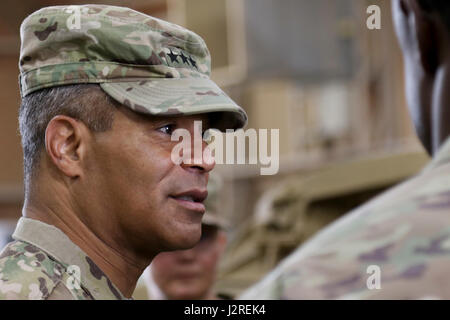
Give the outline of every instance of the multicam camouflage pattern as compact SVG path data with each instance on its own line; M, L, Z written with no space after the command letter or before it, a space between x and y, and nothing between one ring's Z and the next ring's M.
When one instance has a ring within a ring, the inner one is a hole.
M95 300L126 299L109 279L81 249L71 242L67 236L58 229L39 221L21 217L13 236L15 240L7 245L0 254L0 299L41 300L45 299L56 300Z
M154 115L195 114L209 112L222 112L217 127L221 129L243 127L248 119L246 113L209 79L211 62L210 55L205 43L200 36L180 26L122 7L99 5L85 5L81 6L57 6L44 8L32 14L24 20L21 27L20 82L21 93L23 97L32 92L44 88L69 84L86 83L99 83L105 92L121 103L136 111Z
M332 224L288 257L262 281L242 294L240 298L247 299L450 299L450 213L450 138L443 146L432 162L420 174L398 186ZM380 288L373 287L375 273L368 266L379 266Z

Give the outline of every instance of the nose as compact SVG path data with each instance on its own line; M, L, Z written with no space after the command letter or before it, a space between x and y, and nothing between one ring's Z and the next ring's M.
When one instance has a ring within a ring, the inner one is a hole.
M192 146L190 150L183 150L190 152L190 161L183 161L180 165L186 169L193 170L202 172L207 173L214 169L216 163L211 150L203 139L198 140L199 138L194 135L191 142L191 146Z

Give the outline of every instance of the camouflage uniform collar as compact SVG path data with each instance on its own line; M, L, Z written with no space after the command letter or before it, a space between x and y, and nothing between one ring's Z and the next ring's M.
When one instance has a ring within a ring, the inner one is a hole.
M19 220L13 236L14 240L19 240L30 243L41 249L58 261L66 268L71 265L79 266L80 270L80 277L81 287L85 288L94 299L101 300L127 299L92 260L59 229L53 226L34 219L22 217Z
M450 162L450 137L447 137L447 138L441 146L433 158L423 171L423 172L427 172L433 170L442 165L446 164Z

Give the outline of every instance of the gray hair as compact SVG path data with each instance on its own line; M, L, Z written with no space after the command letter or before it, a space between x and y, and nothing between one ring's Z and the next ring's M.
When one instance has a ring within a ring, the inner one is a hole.
M98 84L78 84L76 85L71 85L48 88L31 93L22 99L19 112L19 128L22 142L24 166L24 174L25 196L27 197L32 179L38 171L38 165L40 160L40 156L45 144L45 133L47 126L51 119L57 115L65 115L81 121L93 132L100 132L109 130L112 126L114 115L114 110L118 103L105 94Z

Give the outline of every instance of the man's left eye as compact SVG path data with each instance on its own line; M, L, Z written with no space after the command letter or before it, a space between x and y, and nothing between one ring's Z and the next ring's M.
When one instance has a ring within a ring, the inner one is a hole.
M171 124L165 125L157 129L160 131L166 134L172 135L171 134L173 133L175 126L176 125Z

